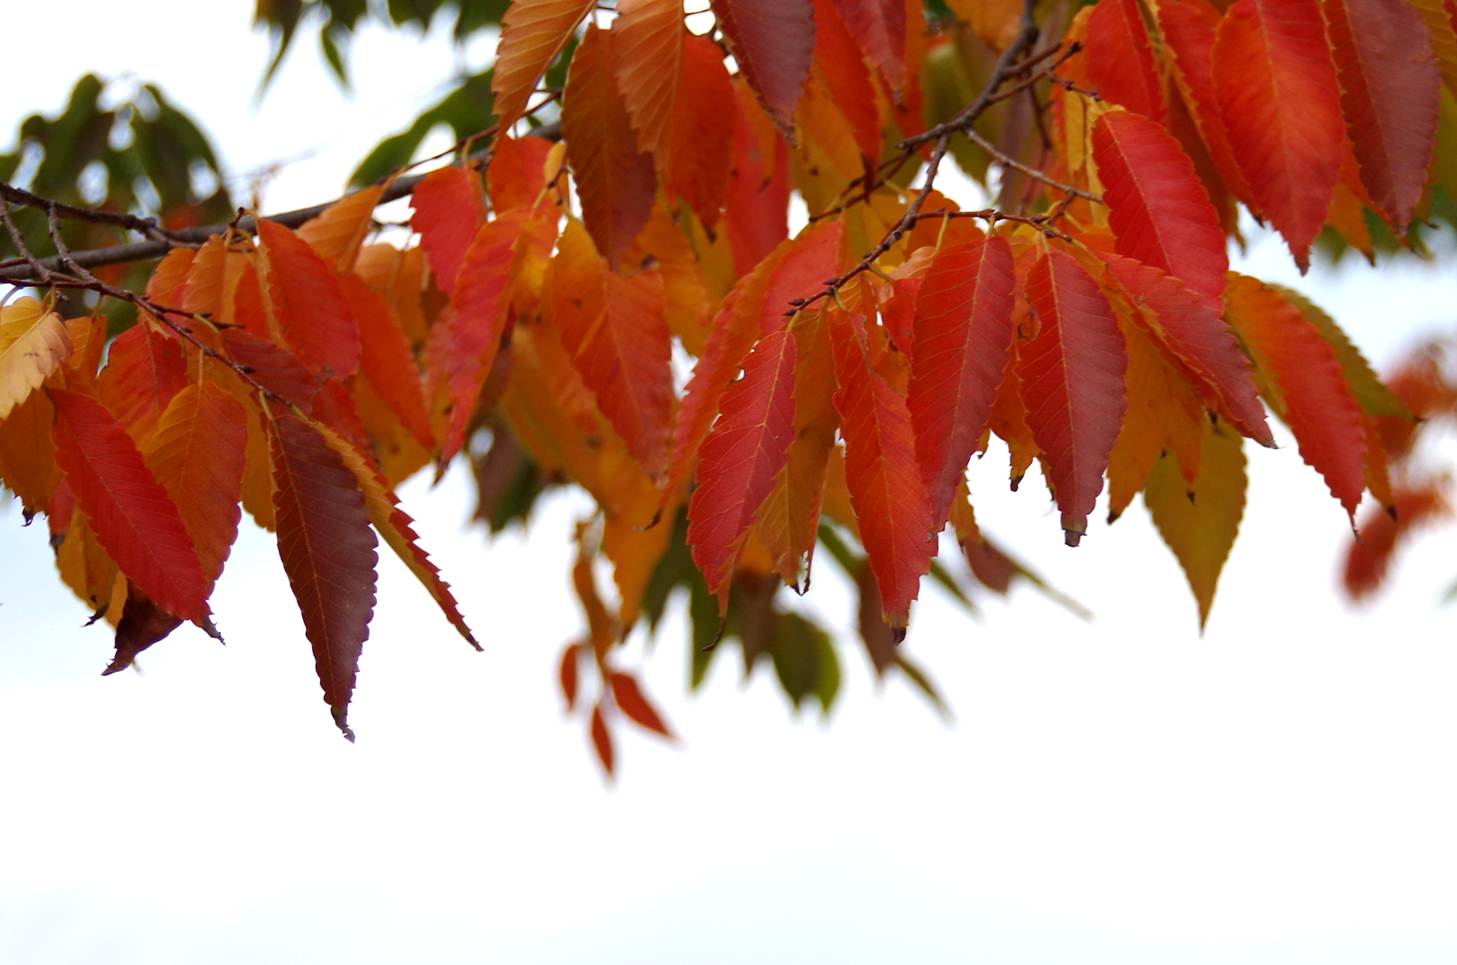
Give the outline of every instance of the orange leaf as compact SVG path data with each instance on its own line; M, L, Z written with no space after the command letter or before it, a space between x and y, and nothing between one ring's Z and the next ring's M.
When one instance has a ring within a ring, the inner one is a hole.
M26 297L0 309L0 420L6 419L16 407L22 404L61 364L70 354L72 346L62 319L35 299Z
M1309 248L1323 222L1339 176L1343 136L1337 80L1326 45L1325 30L1317 0L1239 0L1224 14L1212 50L1214 80L1221 113L1235 158L1251 190L1253 203L1285 238L1302 270L1308 265Z
M562 111L563 133L567 143L567 153L581 201L583 222L610 264L615 266L649 218L656 190L652 158L638 149L623 101L614 79L614 66L618 58L616 33L591 25L573 57L566 83Z
M1222 296L1228 265L1225 236L1217 214L1188 156L1163 126L1140 115L1122 110L1102 114L1093 131L1093 152L1118 252L1160 269L1182 280L1189 288L1216 300Z
M360 333L331 268L297 234L274 222L263 220L258 223L259 236L265 246L270 296L283 333L303 361L313 369L334 378L344 378L358 370L361 353Z
M626 110L642 150L656 157L660 171L668 168L669 128L679 90L680 63L687 32L684 27L684 8L681 0L620 0L617 19L612 24L615 52L613 71ZM692 108L703 112L705 105L693 104Z
M200 623L207 618L207 582L179 509L148 468L133 442L109 411L95 398L72 390L50 389L57 418L53 434L57 460L81 510L87 515L98 541L126 575L163 608L184 619Z
M1303 459L1323 476L1330 490L1353 518L1364 488L1365 432L1361 411L1346 382L1334 350L1302 313L1277 291L1248 276L1232 275L1226 295L1229 319L1250 350L1258 372L1264 377L1268 401L1289 425L1296 438Z
M360 332L362 346L361 371L382 400L388 404L402 425L427 449L434 445L423 393L422 376L402 327L385 302L353 274L340 278L342 289Z
M148 323L142 320L113 340L107 355L107 364L97 379L97 396L140 445L144 444L170 400L187 384L187 366L177 341L150 329Z
M354 475L316 429L295 416L280 413L270 425L278 548L314 653L317 673L335 722L346 738L354 740L347 722L348 705L355 685L359 660L375 601L377 543Z
M578 665L582 648L580 644L572 644L565 647L560 658L558 674L560 687L566 704L566 708L569 712L574 708L578 689Z
M1029 427L1042 455L1069 546L1078 545L1103 483L1103 475L1124 414L1126 351L1113 313L1096 283L1070 255L1054 250L1036 261L1025 284L1026 296L1037 316L1039 329L1035 337L1020 347L1018 362Z
M505 8L491 84L498 129L505 132L520 118L543 73L593 6L593 0L514 0Z
M929 568L935 547L929 502L916 466L915 437L906 403L872 367L862 317L838 311L829 311L837 387L834 398L845 443L845 475L855 519L881 599L885 622L894 628L904 628L922 576Z
M316 253L339 272L346 274L352 272L358 253L371 226L374 212L384 187L375 185L347 195L334 203L299 228L298 235L313 248Z
M932 531L939 531L948 515L952 497L970 459L988 425L996 391L1006 369L1013 332L1011 320L1016 284L1011 249L1004 238L994 237L980 243L941 249L926 272L915 302L915 327L907 405L916 435L917 460L930 500Z
M450 166L430 172L414 189L411 196L411 229L421 234L420 246L424 249L438 288L447 295L453 292L459 270L469 248L486 219L479 175L472 169Z
M554 145L545 138L529 136L518 138L505 137L494 140L486 178L488 194L493 208L499 213L517 208L530 207L547 187L545 168Z
M795 340L782 329L761 339L743 363L744 375L724 391L717 420L700 450L697 483L689 502L687 542L711 592L719 597L721 612L726 610L728 585L739 551L756 511L773 488L775 480L786 464L793 429L794 403Z
M792 118L810 71L814 42L814 20L811 0L713 0L712 6L742 72L779 128L788 135L792 130Z
M1425 188L1438 124L1441 80L1432 50L1432 40L1417 11L1408 4L1383 0L1324 0L1324 11L1342 90L1341 101L1364 187L1399 236L1404 234Z
M570 221L564 231L547 280L551 318L571 359L608 420L649 475L660 475L665 468L672 399L671 338L665 319L662 281L654 270L643 270L629 277L610 271L579 221Z

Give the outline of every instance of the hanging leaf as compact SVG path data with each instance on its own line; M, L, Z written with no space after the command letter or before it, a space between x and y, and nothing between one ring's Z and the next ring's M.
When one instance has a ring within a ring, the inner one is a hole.
M97 379L97 396L140 445L150 436L160 416L171 400L187 383L187 367L178 342L150 329L145 322L140 322L115 339L108 350L106 366Z
M1166 119L1167 107L1162 82L1137 0L1099 0L1088 19L1084 54L1080 61L1089 81L1102 98L1161 124Z
M313 369L334 378L342 378L357 372L361 354L360 335L346 300L330 267L296 234L275 222L263 220L258 223L259 237L264 244L269 272L269 293L283 333L302 361Z
M657 158L659 171L667 170L670 144L669 133L676 102L680 97L678 82L685 38L689 36L684 27L684 9L681 0L622 0L611 29L615 44L614 76L640 148ZM693 105L699 111L706 105Z
M1025 284L1026 296L1037 316L1038 334L1019 348L1018 366L1029 427L1042 455L1069 547L1078 545L1103 483L1103 474L1125 410L1124 377L1126 355L1121 334L1108 303L1094 281L1070 255L1053 250L1036 261Z
M373 214L383 190L383 186L375 185L345 196L331 205L316 217L312 218L298 229L298 235L326 262L342 274L351 273L359 251L373 223Z
M892 91L899 92L905 83L906 67L905 61L907 34L906 6L902 0L835 0L840 17L859 45L866 58L881 71Z
M354 475L315 428L296 416L281 414L272 419L270 433L279 552L313 649L317 673L334 721L348 740L355 738L346 720L357 674L358 663L375 602L377 543Z
M503 131L509 129L521 116L541 77L593 6L592 0L514 0L506 8L501 23L501 33L491 82L498 128Z
M486 214L479 175L471 168L449 166L431 172L415 187L411 195L412 214L409 227L420 234L420 245L424 250L437 286L447 294L452 293L462 262L486 219Z
M706 37L687 35L682 40L681 69L674 106L667 133L667 161L659 161L659 170L665 172L666 186L670 193L686 201L703 224L710 227L718 222L729 182L734 126L724 120L733 116L737 109L733 87L719 47Z
M777 126L788 136L792 129L792 118L810 70L814 44L814 20L811 0L713 0L712 6L741 70Z
M0 420L6 419L17 406L21 405L70 354L71 345L64 322L35 299L26 297L0 309Z
M929 496L933 532L944 525L954 493L971 456L988 426L993 402L1006 370L1013 333L1011 319L1015 286L1012 252L1005 238L994 237L978 244L949 247L938 252L925 274L915 301L914 344L907 404L915 435L918 465Z
M1156 528L1181 565L1198 604L1201 630L1207 622L1219 577L1238 532L1245 505L1246 473L1240 436L1215 426L1206 428L1203 439L1199 475L1191 487L1182 476L1176 460L1167 454L1156 464L1150 476L1144 498Z
M57 461L77 502L93 527L97 540L130 580L167 611L183 619L201 623L207 617L207 582L179 509L147 467L131 438L108 410L94 397L68 390L49 389L56 415L53 436Z
M403 329L385 302L354 275L347 275L340 278L342 289L361 336L361 372L403 425L423 447L430 448L433 442L423 391L422 376Z
M666 738L672 739L672 735L661 717L643 693L634 677L628 674L617 672L610 672L607 677L613 696L613 701L627 718L647 730L657 733Z

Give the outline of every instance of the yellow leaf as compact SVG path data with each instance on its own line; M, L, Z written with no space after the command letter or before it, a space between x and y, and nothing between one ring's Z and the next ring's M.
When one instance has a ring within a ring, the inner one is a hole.
M72 351L64 322L38 300L29 297L19 299L12 305L0 309L0 420L4 419L54 372Z

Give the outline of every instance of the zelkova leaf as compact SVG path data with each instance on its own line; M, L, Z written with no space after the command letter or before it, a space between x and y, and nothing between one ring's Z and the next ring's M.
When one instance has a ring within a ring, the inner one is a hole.
M252 381L287 401L306 409L310 407L320 388L319 378L309 371L288 349L239 329L230 329L221 332L221 342L229 359L246 369Z
M1208 620L1218 579L1236 537L1244 510L1246 485L1245 458L1240 437L1217 426L1207 426L1202 443L1199 474L1192 487L1186 483L1172 454L1164 455L1150 475L1144 498L1156 528L1179 562L1198 604L1201 629Z
M126 596L114 635L115 653L112 660L102 672L103 676L114 674L132 666L137 656L154 644L169 636L182 622L179 618L165 611L128 581Z
M917 595L920 577L929 570L935 547L930 507L917 467L914 432L906 402L871 365L861 316L832 311L829 316L837 386L834 398L845 446L845 479L853 512L882 603L884 620L891 628L902 629L907 625L910 607Z
M951 501L968 462L988 426L993 401L1007 364L1013 333L1011 319L1015 289L1014 265L1010 245L999 236L980 243L948 247L938 253L924 275L915 302L914 338L907 404L915 435L918 464L929 495L932 529L938 531L949 513Z
M1408 5L1414 9L1429 31L1431 43L1444 83L1450 91L1457 94L1457 13L1453 0L1407 0Z
M903 0L835 0L835 5L845 25L856 40L865 57L878 68L893 91L899 91L906 81L906 7Z
M1149 330L1174 365L1185 374L1211 408L1218 412L1242 433L1269 448L1275 444L1253 378L1251 365L1226 321L1207 297L1197 295L1163 272L1129 258L1104 255L1109 272L1132 301L1137 321Z
M362 348L359 331L331 267L291 230L272 221L263 220L258 223L259 237L263 243L267 259L269 293L284 336L302 360L314 370L335 378L344 378L358 370Z
M1399 236L1404 234L1423 192L1434 146L1439 114L1441 80L1430 36L1417 11L1406 3L1383 0L1324 0L1323 6L1341 87L1341 102L1364 188Z
M589 25L586 35L573 56L566 83L562 111L563 132L567 143L567 155L581 200L582 219L600 250L614 267L647 222L654 200L656 187L652 156L639 150L625 106L614 79L617 48L615 33Z
M712 6L743 74L778 127L788 134L792 129L792 118L810 71L815 37L812 0L713 0Z
M61 364L70 354L72 346L63 321L36 299L26 297L16 300L13 304L0 308L0 420L7 418L15 408L23 403Z
M1161 124L1129 111L1110 111L1101 116L1095 126L1091 144L1118 252L1158 268L1180 279L1191 289L1217 301L1222 295L1228 264L1225 235L1218 216L1188 156Z
M1114 315L1095 281L1069 254L1053 250L1034 263L1025 284L1025 294L1037 317L1038 334L1019 348L1018 368L1028 424L1042 455L1069 546L1078 545L1103 483L1103 474L1124 413L1126 352Z
M613 71L625 108L642 150L657 158L660 172L668 169L669 130L679 89L680 65L687 31L684 26L684 8L681 0L622 0L618 6L618 16L611 26L615 49Z
M758 509L773 488L776 476L784 469L793 433L794 405L795 339L783 328L760 339L744 362L743 376L723 392L719 415L699 452L697 483L689 502L687 542L711 592L719 597L721 612L726 608L728 584L744 537Z
M571 221L564 230L546 284L550 317L574 366L630 452L650 475L659 475L665 470L672 400L671 337L665 319L662 281L655 271L645 269L627 277L610 270L580 222Z
M53 436L57 461L81 510L85 513L100 544L129 578L167 611L185 620L202 623L207 617L207 580L179 509L148 468L129 435L104 406L93 397L75 391L49 389L56 415Z
M355 476L317 430L295 416L281 413L272 419L270 435L274 483L274 501L279 552L313 650L318 677L336 725L351 742L354 738L346 718L375 601L377 542Z
M1361 410L1369 416L1394 418L1409 421L1415 418L1408 406L1383 382L1357 347L1329 314L1297 292L1277 285L1269 285L1282 295L1322 337L1330 346L1339 364L1344 378Z
M373 221L373 214L383 190L383 186L375 185L347 195L298 228L298 235L312 247L316 253L339 272L345 274L352 272L356 258Z
M1337 79L1326 44L1325 29L1317 0L1238 0L1224 15L1212 49L1213 73L1221 114L1236 161L1250 188L1255 205L1284 237L1302 270L1307 266L1310 246L1320 229L1340 174L1343 139Z
M143 453L147 466L178 508L198 557L206 587L209 591L222 570L238 531L246 439L246 410L242 404L212 382L186 386L170 401Z
M411 195L411 228L420 234L420 246L424 250L437 287L448 295L453 291L457 275L468 250L486 219L486 211L479 175L470 168L449 166L431 172L415 187Z
M141 321L115 339L108 350L106 366L97 379L97 396L140 445L148 438L171 399L186 385L187 366L177 341L152 330L145 321Z
M1366 437L1361 413L1332 348L1296 307L1277 290L1247 276L1232 274L1226 294L1228 318L1250 350L1272 408L1284 418L1296 438L1303 459L1323 476L1329 489L1353 517L1364 488Z
M340 435L325 427L315 426L327 444L353 474L364 502L369 519L377 532L427 591L450 623L472 647L479 651L481 647L466 624L448 584L441 578L439 569L419 545L412 518L400 508L397 497L384 478L374 460Z
M856 142L865 158L876 159L881 147L881 128L874 85L860 48L844 22L834 0L812 0L815 19L815 46L813 64L815 75L824 86L854 133Z
M635 678L628 674L617 672L610 672L607 677L611 687L614 702L626 717L643 728L657 733L671 740L672 734L656 710L644 695Z
M482 225L465 255L448 308L430 332L425 354L431 397L445 408L445 424L439 438L442 467L463 447L467 427L500 348L509 318L511 278L517 240L526 215L520 208Z
M423 447L430 448L433 442L423 391L422 376L404 331L387 304L356 276L351 274L340 277L342 289L360 332L362 345L361 371L380 398L387 403L400 422Z
M1167 114L1167 106L1161 78L1137 0L1098 0L1087 21L1086 52L1081 60L1088 80L1105 100L1125 107L1157 122L1162 122Z
M515 0L506 7L501 26L501 35L491 82L498 125L504 132L520 118L539 79L593 6L592 0Z
M668 191L687 202L704 225L712 227L718 220L729 181L734 125L725 120L734 116L737 108L733 86L719 47L706 37L686 35L683 40L677 95L669 126L667 164L664 168Z

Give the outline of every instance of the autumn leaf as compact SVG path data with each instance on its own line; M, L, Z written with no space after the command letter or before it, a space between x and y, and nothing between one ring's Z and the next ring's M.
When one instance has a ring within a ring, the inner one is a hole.
M618 7L618 15L611 28L616 54L613 65L614 77L640 148L658 159L659 170L666 170L669 156L669 130L678 96L678 84L684 41L688 34L684 26L684 9L681 0L622 0Z
M274 502L279 552L312 645L318 677L335 722L346 738L355 738L346 720L357 673L358 663L375 602L377 543L354 475L316 429L295 416L280 413L269 423L274 479Z
M613 778L614 770L614 753L612 740L602 712L602 705L599 701L592 709L589 728L593 747L600 764L609 779Z
M1295 436L1303 458L1323 476L1331 492L1353 518L1364 487L1365 435L1361 413L1345 380L1333 350L1316 329L1279 292L1246 275L1231 275L1226 297L1229 319L1251 351L1258 372L1263 376L1270 406L1286 420Z
M61 318L33 298L22 298L0 309L0 420L6 419L17 406L21 405L71 353L71 343Z
M928 570L935 547L929 502L917 468L914 432L906 403L871 366L861 316L832 312L830 332L834 352L836 379L835 405L840 416L841 434L845 441L845 476L857 525L881 599L884 621L895 630L907 626L910 607L917 595L920 577Z
M1198 604L1201 630L1207 622L1218 579L1236 537L1244 510L1246 483L1245 461L1240 436L1215 425L1204 430L1199 473L1192 487L1185 481L1173 456L1165 455L1154 467L1143 496L1156 528L1181 565Z
M575 54L567 78L562 111L563 132L567 142L567 154L582 205L582 219L600 250L614 267L647 222L653 203L656 185L651 155L639 150L625 106L614 81L614 68L618 58L615 33L590 25Z
M1221 114L1235 158L1252 193L1252 200L1284 237L1302 270L1308 265L1309 248L1321 226L1339 176L1343 137L1337 80L1325 39L1325 28L1317 0L1239 0L1224 14L1212 50L1214 80Z
M107 364L97 379L97 396L141 446L148 439L169 402L187 383L187 367L178 342L150 329L146 322L140 322L113 340L107 354Z
M1323 8L1341 87L1341 101L1364 187L1397 235L1404 235L1423 193L1437 130L1441 81L1432 49L1431 37L1415 9L1405 3L1389 3L1384 0L1324 0Z
M448 295L453 292L460 267L486 218L486 213L479 175L471 168L448 166L428 173L411 194L412 215L410 225L419 235L437 286Z
M434 445L423 392L422 376L402 327L383 299L370 290L357 276L347 275L340 278L342 289L361 336L361 371L372 387L422 446L429 448Z
M711 592L719 598L721 612L726 608L729 579L744 537L761 503L770 493L776 476L786 465L793 427L794 403L795 339L782 329L759 340L745 361L743 376L724 391L718 417L699 451L697 483L689 502L687 542Z
M792 130L792 118L810 70L814 44L814 20L811 0L713 0L712 6L742 72L779 128L788 136Z
M1222 296L1228 264L1225 236L1218 216L1188 156L1162 125L1129 111L1109 111L1099 118L1093 129L1093 152L1119 253L1158 268L1180 279L1192 290L1217 301Z
M374 210L379 202L383 187L376 184L345 196L332 204L317 216L309 220L298 229L298 236L339 273L347 275L352 272L358 254L373 223Z
M257 227L267 258L270 296L284 336L302 360L314 370L336 378L342 378L357 372L361 354L360 335L345 298L329 265L292 231L272 221L262 220Z
M666 738L672 739L672 735L661 717L643 693L635 678L628 674L619 672L610 672L607 677L613 696L613 701L627 718L645 729L657 733Z
M836 6L845 25L858 43L865 57L879 69L892 90L898 92L905 83L906 26L906 7L902 0L835 0Z
M1156 122L1163 122L1168 111L1160 76L1137 0L1099 0L1088 19L1084 55L1079 59L1089 82L1104 100L1123 106Z
M1026 296L1037 316L1038 333L1019 349L1018 367L1028 424L1041 451L1069 546L1078 545L1103 483L1103 474L1125 410L1124 375L1126 356L1122 337L1106 299L1086 271L1069 254L1053 250L1036 261L1025 284Z
M994 396L1006 370L1013 333L1011 321L1015 283L1011 250L1006 240L996 236L981 243L945 248L937 254L924 275L915 302L914 343L907 403L915 437L918 465L929 496L933 532L944 524L956 487L989 422Z
M491 82L498 127L504 132L520 118L539 79L593 6L592 0L514 0L505 9L501 22L501 34Z
M683 38L677 93L668 127L666 163L659 162L669 192L687 202L704 225L710 227L718 222L729 182L734 127L723 119L734 116L737 108L733 86L719 47L706 37L687 35Z
M102 547L132 581L167 611L183 619L200 623L207 618L207 581L179 509L148 468L131 438L108 410L94 397L68 390L49 389L56 415L53 436L57 461L78 504L90 522Z

